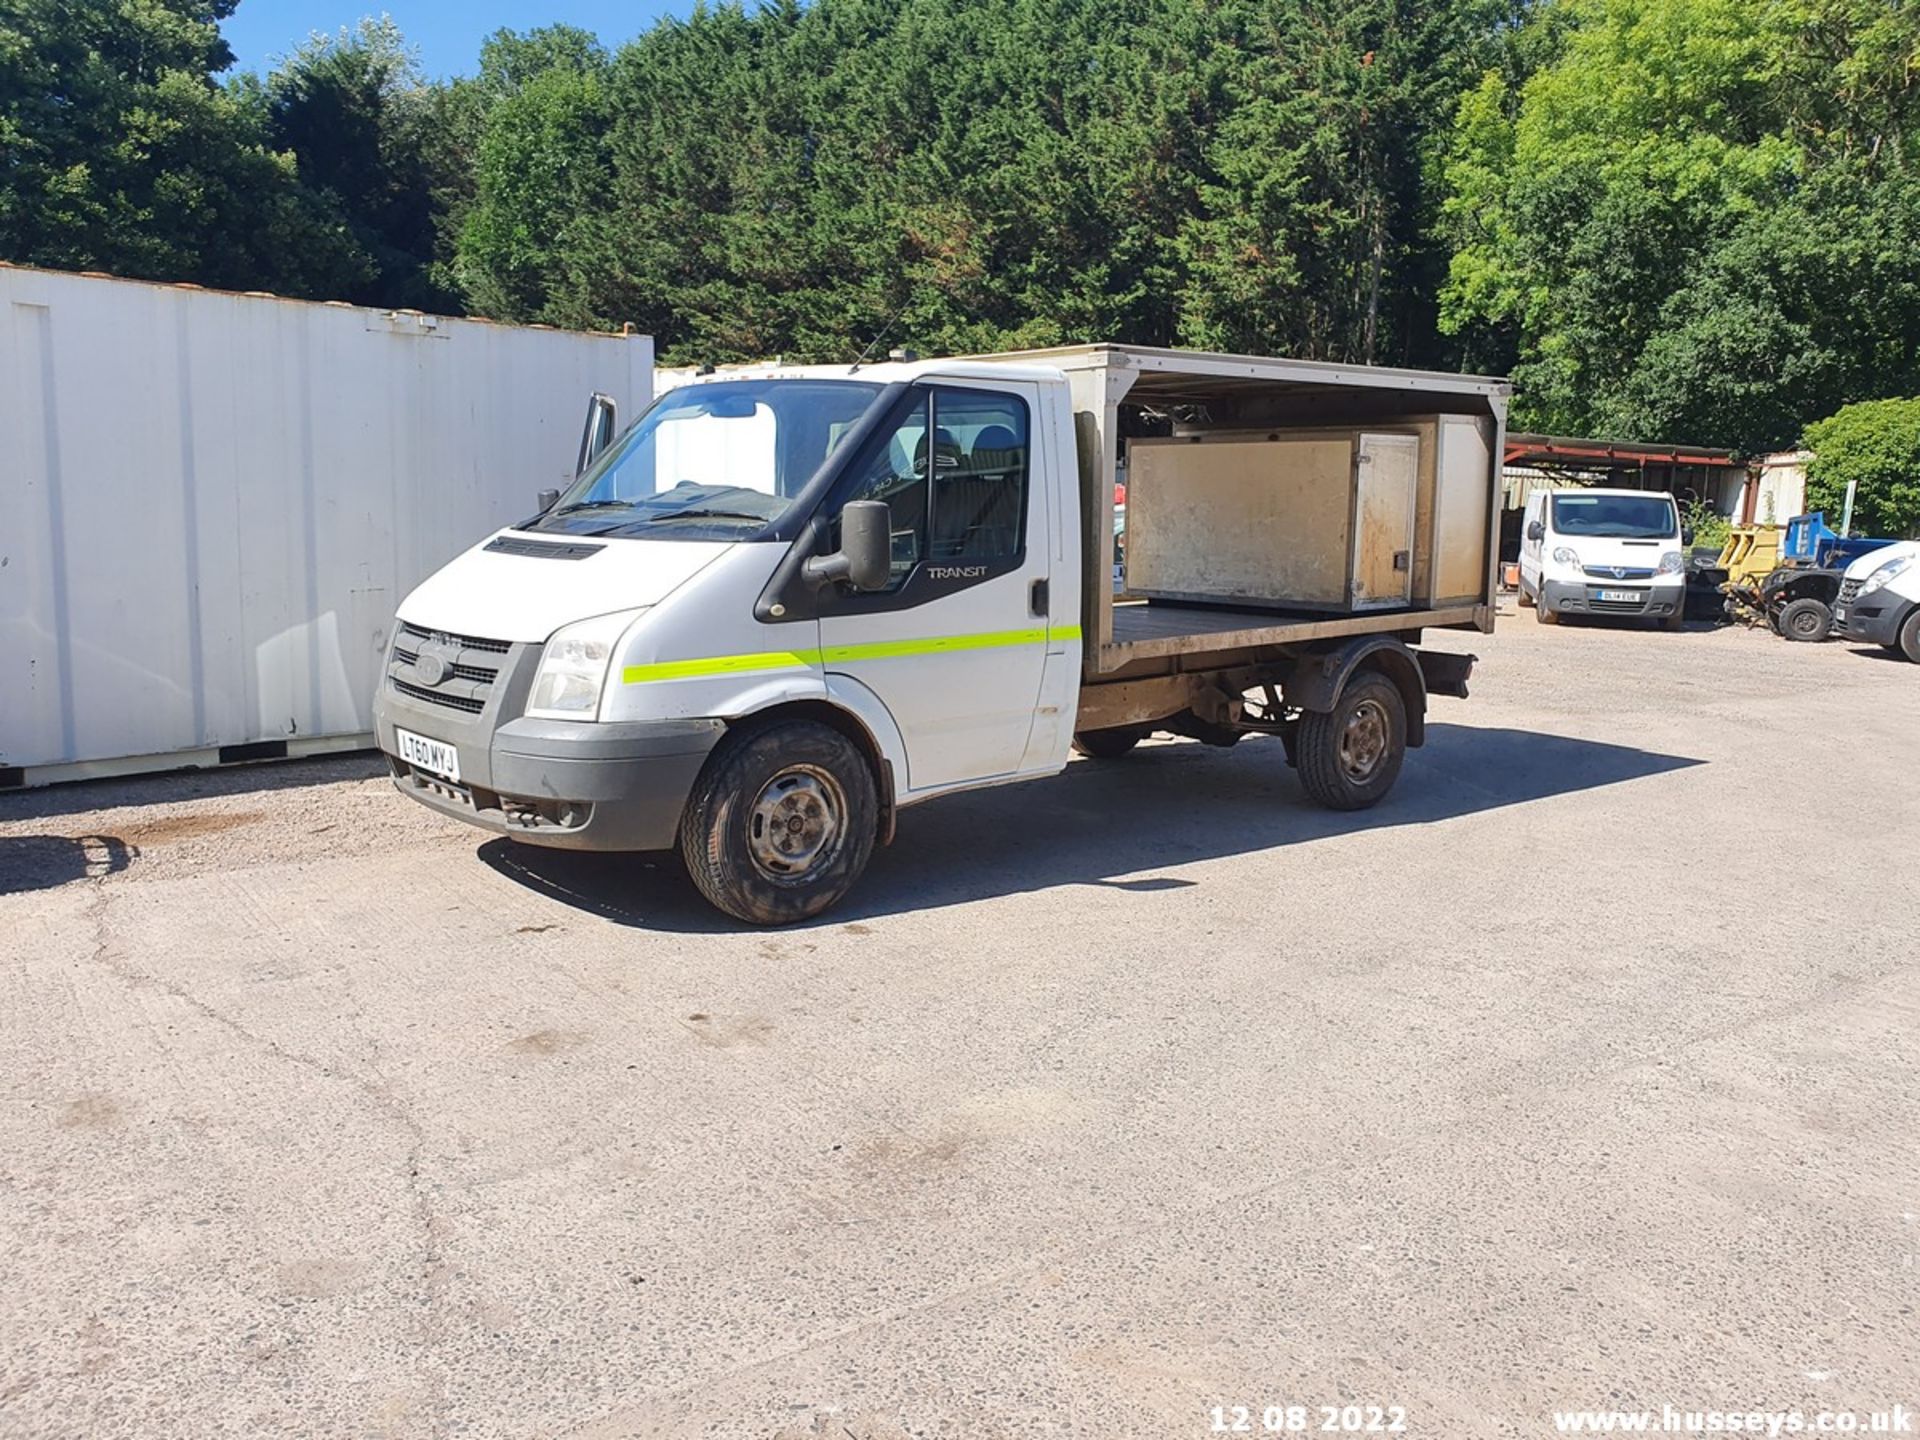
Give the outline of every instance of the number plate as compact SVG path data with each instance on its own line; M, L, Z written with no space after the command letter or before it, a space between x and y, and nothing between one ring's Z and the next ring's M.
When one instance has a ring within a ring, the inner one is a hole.
M1643 601L1643 596L1641 592L1630 590L1610 590L1602 589L1595 592L1595 599L1602 602L1637 603Z
M403 761L456 782L460 780L457 750L453 745L424 737L397 727L395 733L400 757Z

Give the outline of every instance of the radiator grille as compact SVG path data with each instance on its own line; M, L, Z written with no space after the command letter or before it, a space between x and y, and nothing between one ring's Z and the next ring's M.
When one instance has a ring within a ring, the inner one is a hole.
M398 628L387 666L388 679L395 692L424 703L474 714L484 711L500 672L496 660L512 651L511 642L433 631L403 622Z

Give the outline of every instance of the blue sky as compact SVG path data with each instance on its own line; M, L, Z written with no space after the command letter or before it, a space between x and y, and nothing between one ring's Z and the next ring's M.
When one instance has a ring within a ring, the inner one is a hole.
M434 78L473 72L481 39L501 27L519 30L563 21L594 31L610 49L646 28L663 13L686 14L692 0L242 0L236 12L222 27L240 70L268 70L274 57L292 49L314 31L333 32L368 15L389 14L419 51L426 74Z

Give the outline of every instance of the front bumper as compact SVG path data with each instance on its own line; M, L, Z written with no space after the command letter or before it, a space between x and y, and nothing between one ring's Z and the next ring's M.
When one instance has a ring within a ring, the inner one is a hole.
M1895 645L1907 607L1902 599L1887 594L1884 589L1837 602L1834 608L1835 629L1843 637L1886 646Z
M1681 577L1675 577L1675 583L1650 585L1646 582L1544 581L1542 601L1552 613L1658 617L1669 617L1682 611L1685 603L1686 587ZM1598 598L1603 592L1608 595L1631 594L1634 598L1629 601Z
M480 714L468 715L403 695L382 683L374 704L375 733L398 789L429 807L482 829L525 842L558 848L613 851L658 850L674 846L682 810L705 760L726 730L725 721L715 718L606 723L517 719L495 724L495 701ZM457 784L400 760L395 725L456 747L461 778Z

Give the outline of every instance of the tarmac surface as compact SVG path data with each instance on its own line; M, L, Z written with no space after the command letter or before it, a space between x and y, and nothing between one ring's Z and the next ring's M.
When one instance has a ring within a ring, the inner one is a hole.
M1537 626L1524 611L1491 636L1435 637L1482 657L1471 701L1435 700L1430 736L1383 807L1354 817L1310 808L1273 743L1152 743L1119 762L1075 762L1060 778L915 808L844 907L802 929L745 931L705 909L674 863L514 849L405 802L366 755L0 797L0 1436L226 1436L1204 1436L1244 1405L1255 1434L1272 1406L1404 1408L1408 1436L1547 1436L1559 1409L1885 1410L1920 1396L1920 669L1846 644L1790 645L1762 632Z

